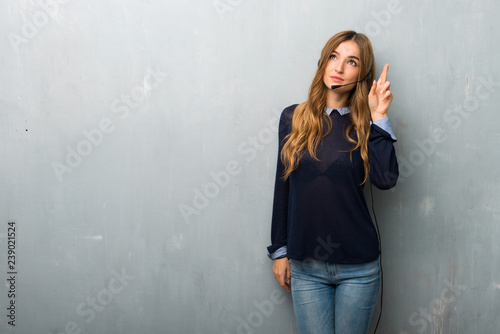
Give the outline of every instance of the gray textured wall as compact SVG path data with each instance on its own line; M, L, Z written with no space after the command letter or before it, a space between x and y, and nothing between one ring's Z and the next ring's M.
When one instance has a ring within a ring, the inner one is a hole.
M304 100L325 40L340 30L355 28L372 38L379 72L385 62L390 64L389 78L395 98L390 110L402 175L395 191L373 191L382 238L385 286L383 316L379 333L497 333L500 324L499 201L498 143L500 138L498 43L500 4L496 1L261 1L240 0L192 1L143 1L9 0L0 3L0 158L0 310L0 333L296 333L290 298L274 281L265 249L269 242L272 194L277 150L277 118L284 107ZM8 228L15 223L15 236Z

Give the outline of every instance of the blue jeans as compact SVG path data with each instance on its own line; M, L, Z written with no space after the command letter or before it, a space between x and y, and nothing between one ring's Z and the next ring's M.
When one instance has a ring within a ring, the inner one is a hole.
M359 264L335 264L309 259L303 261L291 260L291 287L294 310L298 329L300 334L367 334L374 307L377 303L380 284L380 264L379 259L369 263Z

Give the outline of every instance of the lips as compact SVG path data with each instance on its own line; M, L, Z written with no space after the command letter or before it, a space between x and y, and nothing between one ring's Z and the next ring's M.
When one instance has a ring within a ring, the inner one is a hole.
M341 78L336 76L332 76L330 77L333 81L338 82L342 82L345 80Z

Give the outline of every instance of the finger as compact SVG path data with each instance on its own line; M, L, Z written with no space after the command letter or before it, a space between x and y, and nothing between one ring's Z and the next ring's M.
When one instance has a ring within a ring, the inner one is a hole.
M281 275L281 274L277 268L275 268L277 269L273 268L273 275L276 280L280 283Z
M286 276L286 284L289 285L290 285L291 279L290 267L287 267Z
M283 286L285 283L285 279L287 275L286 273L287 273L286 269L283 271L282 271L279 269L278 268L275 272L273 269L274 278L278 281L279 284Z
M387 74L389 67L389 65L387 64L385 64L381 74L379 78L378 83L382 84L386 82L387 78Z
M281 287L282 286L285 290L290 291L289 280L287 277L286 271L280 278L278 281Z
M384 93L390 89L390 82L388 81L387 80L384 84L379 86L379 93Z
M381 101L388 100L389 102L392 98L392 93L390 91L386 91L385 94L384 93L381 99Z
M392 102L393 98L392 92L388 91L387 97L385 97L386 100L390 102Z
M390 84L390 83L388 82L386 82L386 84L382 85L379 86L378 92L379 96L381 96L385 94L386 92L390 90ZM388 83L389 83L388 85L387 83Z

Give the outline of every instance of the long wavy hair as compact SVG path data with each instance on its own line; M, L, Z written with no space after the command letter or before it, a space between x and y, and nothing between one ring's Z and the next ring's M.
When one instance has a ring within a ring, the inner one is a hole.
M285 167L283 177L285 181L297 167L306 149L312 158L318 161L316 151L324 136L325 122L327 126L327 134L332 130L332 121L325 112L328 88L324 83L323 78L330 55L342 42L351 40L357 43L360 53L358 81L370 74L373 79L375 75L375 63L372 46L369 39L364 34L353 31L342 31L331 37L322 50L316 73L310 87L307 101L298 105L294 112L292 123L292 131L284 139L284 143L281 153L281 159ZM348 98L347 105L350 109L350 116L353 123L347 128L345 133L347 140L355 145L351 152L359 148L363 162L365 175L362 185L367 181L369 175L368 144L371 115L368 103L368 96L373 80L363 80L355 85ZM352 138L352 130L356 133L357 140Z

